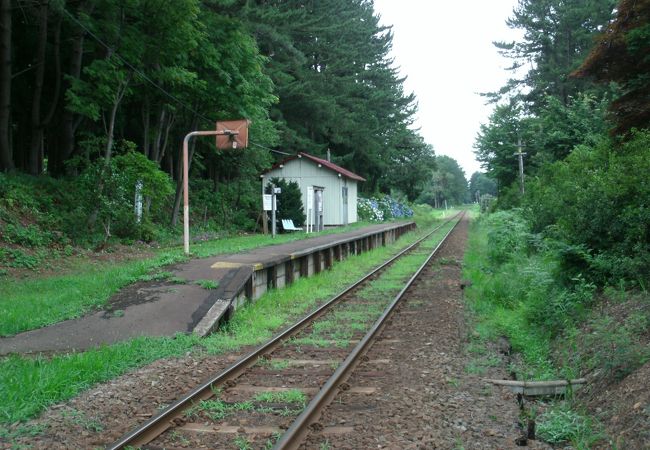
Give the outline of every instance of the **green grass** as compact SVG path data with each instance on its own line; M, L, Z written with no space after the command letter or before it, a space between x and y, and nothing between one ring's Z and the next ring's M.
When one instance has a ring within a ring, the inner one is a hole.
M606 436L600 431L601 425L586 415L572 409L568 402L558 402L542 414L537 419L537 436L541 439L547 442L555 445L565 443L571 443L573 448L580 449L591 449L594 443L601 442Z
M234 439L234 443L239 450L252 450L252 444L248 441L247 437L239 436Z
M25 280L7 279L0 284L0 336L6 336L56 323L67 319L76 318L106 303L109 297L126 285L144 278L149 278L153 269L184 260L183 255L166 252L162 252L154 258L118 264L89 264L81 265L76 273L60 276L55 276Z
M539 380L552 379L557 376L557 371L552 362L551 353L551 336L549 332L540 327L532 326L528 319L528 310L524 302L517 300L503 299L511 290L509 285L503 286L499 283L508 283L517 278L514 273L497 272L492 269L492 262L488 259L487 242L489 230L475 222L471 227L467 250L465 256L464 277L472 281L472 285L465 290L475 322L474 325L480 342L493 341L505 335L512 345L513 350L521 354L525 364L515 367L519 379L535 379Z
M163 281L168 279L172 276L172 272L163 271L159 271L154 273L144 275L137 278L137 281L147 282L148 281Z
M249 401L231 403L227 403L218 398L216 399L203 400L199 404L195 405L185 412L185 416L195 418L201 413L213 420L222 420L237 411L251 411L255 409L253 403Z
M271 360L263 357L258 359L258 364L263 367L268 368L275 370L282 370L288 368L290 365L290 361L285 359L279 359Z
M449 229L451 225L447 225L423 242L417 250L404 257L388 268L381 277L372 281L356 294L361 298L368 301L366 305L350 305L337 310L314 323L311 334L292 340L293 345L304 346L328 347L333 345L339 347L348 347L356 332L365 333L402 288L404 284L420 266L431 251Z
M219 285L220 284L216 281L212 280L197 280L196 283L197 284L203 288L207 290L211 290L216 289Z
M94 384L109 380L131 369L142 366L161 358L183 354L201 342L197 336L179 334L174 338L140 338L80 353L73 353L47 358L38 356L34 358L14 355L0 359L0 423L11 423L32 417L51 404L73 397Z
M172 338L140 338L83 352L55 356L50 358L11 356L0 359L0 423L11 423L25 420L38 414L48 406L68 399L100 382L107 381L128 371L162 358L184 355L188 352L217 354L238 349L246 345L255 345L267 340L282 326L304 313L350 284L370 269L414 240L435 222L432 215L417 233L409 233L393 244L350 258L334 265L332 269L309 278L302 278L281 290L271 290L255 302L242 307L224 329L206 338L180 334ZM138 262L141 266L138 277L151 271L151 265Z
M169 279L173 275L168 271L155 270L164 266L181 262L186 260L181 247L158 250L153 257L121 263L90 263L82 258L78 260L74 269L69 274L57 276L34 277L27 279L3 278L0 284L0 336L9 336L17 333L50 325L64 320L77 318L106 304L109 298L122 288L136 281L152 281ZM206 257L221 254L235 253L249 249L327 234L339 233L369 225L365 223L357 223L347 227L328 230L322 233L307 235L303 233L277 235L274 240L270 236L258 235L236 236L193 244L191 248L193 257ZM184 280L172 278L172 282L183 284Z
M594 298L595 287L579 274L568 278L559 263L558 244L550 239L530 234L525 223L517 219L517 212L497 212L472 225L468 249L465 256L464 275L473 284L465 290L475 328L467 350L475 359L464 369L469 373L481 373L488 367L499 362L487 350L486 343L504 336L508 338L513 350L521 356L511 368L521 380L569 379L591 374L599 380L615 383L645 364L650 358L650 351L644 338L650 323L650 303L646 293L627 293L624 286L616 287L618 291L609 297L607 290ZM555 445L571 444L571 448L584 449L603 446L608 439L598 421L589 415L582 398L569 393L560 401L556 400L546 405L544 413L536 418L538 438Z
M301 391L297 389L293 389L283 392L263 392L259 393L254 396L253 401L261 402L266 403L295 403L303 405L306 403L306 398L305 394Z

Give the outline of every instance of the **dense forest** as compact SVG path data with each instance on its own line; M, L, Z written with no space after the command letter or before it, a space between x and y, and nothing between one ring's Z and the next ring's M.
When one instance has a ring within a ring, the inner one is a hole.
M249 149L230 152L216 151L210 139L192 141L190 194L202 207L192 211L194 223L210 223L218 227L253 228L259 213L259 173L277 157L302 151L323 157L329 149L333 161L365 177L361 190L371 195L396 191L408 200L415 200L429 184L435 165L434 151L411 126L417 106L413 95L404 92L403 81L389 55L392 42L391 29L380 25L371 0L272 1L196 0L1 0L0 172L21 174L3 178L3 196L22 198L16 191L26 183L43 194L55 191L51 199L64 209L58 228L73 236L100 231L104 234L141 236L147 224L177 223L181 192L179 154L184 134L194 130L214 129L216 120L247 118L252 120ZM136 182L143 181L146 203L144 223L136 227L130 212Z
M581 273L600 283L621 278L644 284L650 271L650 192L647 181L650 157L650 79L650 1L602 0L591 2L551 0L539 1L521 0L507 24L524 32L520 42L496 42L496 48L512 60L512 79L498 92L484 94L496 105L488 123L482 126L475 143L477 157L498 187L497 209L519 207L534 232L562 242L562 260L573 274ZM524 186L521 186L515 154L520 142L524 153Z

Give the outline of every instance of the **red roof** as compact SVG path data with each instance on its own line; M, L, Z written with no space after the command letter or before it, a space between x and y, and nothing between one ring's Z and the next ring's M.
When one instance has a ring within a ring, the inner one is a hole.
M300 157L304 157L314 162L330 169L348 178L355 180L362 181L366 181L364 178L354 173L331 162L314 156L300 151L297 155L290 156L279 162L275 164L269 169L262 172L265 173L278 168L285 163L292 160L296 159Z

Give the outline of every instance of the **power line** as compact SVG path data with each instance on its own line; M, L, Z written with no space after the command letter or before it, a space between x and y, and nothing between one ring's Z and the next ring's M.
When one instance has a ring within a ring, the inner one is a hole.
M277 150L272 149L256 143L254 142L249 142L250 144L275 153L284 155L289 156L294 156L294 154L284 152Z

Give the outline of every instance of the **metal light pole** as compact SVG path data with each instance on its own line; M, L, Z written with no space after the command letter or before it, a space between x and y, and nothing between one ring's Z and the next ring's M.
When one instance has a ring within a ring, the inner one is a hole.
M190 139L194 136L228 136L232 142L231 144L233 149L238 148L237 140L235 138L241 133L237 130L218 130L200 131L194 131L189 133L184 137L183 144L183 198L184 204L183 209L184 241L184 253L189 255L189 180L189 172L188 149ZM245 139L247 139L247 132L245 132Z

